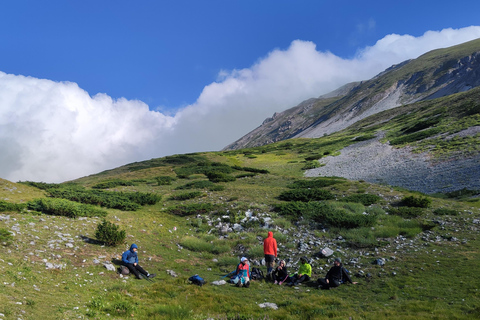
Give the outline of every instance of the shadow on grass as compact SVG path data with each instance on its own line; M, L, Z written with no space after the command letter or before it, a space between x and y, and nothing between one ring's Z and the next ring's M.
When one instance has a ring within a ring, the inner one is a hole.
M102 246L106 244L102 241L98 241L100 240L95 239L82 235L80 235L80 236L83 241L91 244L100 245Z

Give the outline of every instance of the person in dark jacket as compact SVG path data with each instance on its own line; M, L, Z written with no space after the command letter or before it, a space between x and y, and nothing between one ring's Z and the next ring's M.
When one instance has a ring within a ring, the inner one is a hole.
M346 270L343 266L340 258L335 258L334 262L334 266L328 271L325 278L318 279L319 288L324 289L329 289L333 287L337 287L341 284L347 282L354 284L357 284L357 282L352 282L351 278Z
M138 247L136 244L132 244L129 250L125 251L122 255L122 261L124 265L128 268L131 273L135 275L137 279L141 279L140 273L147 277L148 278L152 278L156 276L156 274L151 274L144 270L138 263L138 257L137 250L138 252Z
M283 260L281 260L279 264L272 273L272 279L274 282L274 284L282 285L282 284L288 277L288 273L285 261Z

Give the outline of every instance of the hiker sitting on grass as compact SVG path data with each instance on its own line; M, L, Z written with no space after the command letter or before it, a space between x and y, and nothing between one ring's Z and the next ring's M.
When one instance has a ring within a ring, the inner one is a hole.
M334 262L334 266L328 271L325 278L321 278L317 280L320 289L329 289L333 287L338 287L341 283L349 282L353 284L357 284L357 282L352 282L352 281L346 270L343 266L340 258L335 258Z
M302 257L300 260L300 267L297 273L296 273L291 277L287 280L290 282L286 284L289 286L296 286L303 282L309 281L311 276L312 270L312 268L308 261L306 257Z
M231 282L236 284L237 287L241 287L243 286L247 288L249 287L250 283L250 270L248 262L248 260L246 257L242 257L240 262L237 267L234 275L231 280Z
M274 284L282 285L283 282L288 279L288 274L286 265L285 260L281 260L279 264L272 273L272 279L274 282Z
M142 279L140 275L140 273L147 277L148 278L152 278L156 276L156 274L150 274L141 267L138 263L138 254L137 256L138 247L136 244L132 244L129 250L125 251L122 255L122 261L124 265L128 268L131 273L135 275L137 279Z

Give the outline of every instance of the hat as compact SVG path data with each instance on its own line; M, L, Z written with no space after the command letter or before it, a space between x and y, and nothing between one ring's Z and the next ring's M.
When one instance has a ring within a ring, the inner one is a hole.
M248 259L246 257L242 257L241 260L241 262L248 261Z
M337 258L334 259L334 262L338 262L341 263L341 259L337 257Z

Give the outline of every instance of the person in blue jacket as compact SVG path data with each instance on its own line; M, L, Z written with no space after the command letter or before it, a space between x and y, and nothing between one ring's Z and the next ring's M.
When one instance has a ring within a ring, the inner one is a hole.
M122 261L124 265L128 268L131 273L135 275L137 279L142 279L140 275L140 273L147 277L148 278L152 278L156 276L156 274L151 274L144 270L138 263L138 257L137 250L138 252L138 247L136 244L132 244L129 250L125 251L122 255Z

